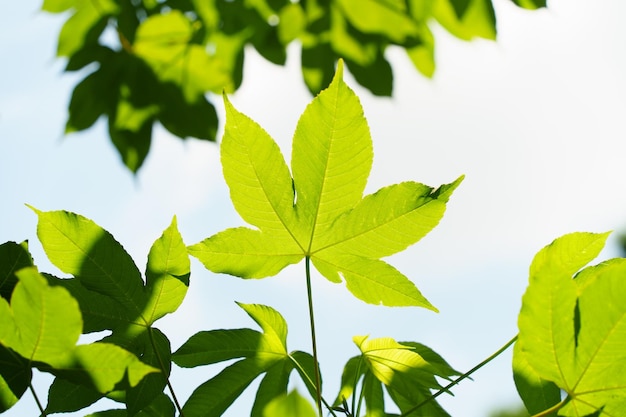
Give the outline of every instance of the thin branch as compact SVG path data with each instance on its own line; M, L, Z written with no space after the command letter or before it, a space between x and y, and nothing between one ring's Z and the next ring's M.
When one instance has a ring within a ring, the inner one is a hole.
M435 399L443 393L449 391L453 387L465 379L469 377L474 373L490 362L502 353L518 339L518 335L516 335L504 345L500 349L490 356L449 384L438 391L430 397L400 415L400 417L405 417L411 414L426 404Z

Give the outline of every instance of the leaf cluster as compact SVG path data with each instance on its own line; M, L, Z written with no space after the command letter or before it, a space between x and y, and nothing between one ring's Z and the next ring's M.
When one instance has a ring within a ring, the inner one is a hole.
M273 276L289 264L305 259L308 286L310 260L326 278L339 283L343 277L352 293L368 303L391 305L412 305L435 309L408 278L379 258L394 254L419 240L439 222L451 194L462 179L436 189L412 181L386 187L369 196L362 196L373 159L371 136L357 96L342 80L342 61L332 82L304 111L294 135L292 177L277 146L265 131L226 100L227 124L222 147L222 163L233 202L243 218L259 229L231 228L187 248L177 228L176 218L151 247L144 275L112 235L86 217L63 211L44 212L31 207L38 217L37 235L48 258L68 279L37 271L25 244L8 243L0 247L0 320L0 411L8 410L31 386L32 368L55 375L42 415L79 410L105 397L124 404L124 408L104 411L97 415L134 416L220 416L254 380L262 377L250 415L261 417L279 416L284 410L312 411L310 404L296 392L287 392L291 374L298 374L311 397L319 398L333 415L341 403L359 390L368 412L384 412L383 388L403 411L430 397L430 389L442 389L436 377L447 379L457 374L439 355L420 343L355 337L360 354L346 363L341 392L334 405L324 399L316 355L287 349L287 322L273 307L254 304L238 304L261 329L211 329L194 335L173 353L167 336L154 325L160 318L179 309L190 284L190 252L212 270L247 278ZM179 403L169 379L172 363L184 368L228 362L232 362L195 389L183 405ZM79 335L105 331L107 335L94 343L77 345ZM447 415L434 401L419 411ZM353 399L353 408L342 412L358 415L362 400Z
M403 48L419 72L429 77L435 72L434 41L431 26L436 22L456 37L467 40L477 37L494 39L496 35L496 18L491 0L234 0L148 0L138 1L100 0L44 0L42 10L54 13L66 13L67 19L59 33L57 55L67 59L66 72L83 70L89 73L75 87L71 97L66 133L88 129L102 116L107 119L109 134L125 165L134 173L140 168L149 151L154 123L158 122L176 137L215 141L218 120L215 108L205 95L209 92L234 91L242 84L245 49L250 46L268 61L281 66L286 62L288 45L295 41L299 42L303 81L314 95L331 82L338 58L343 58L357 81L376 95L391 95L393 78L391 65L385 58L385 49L393 44ZM545 0L511 0L519 6L532 9L545 6Z

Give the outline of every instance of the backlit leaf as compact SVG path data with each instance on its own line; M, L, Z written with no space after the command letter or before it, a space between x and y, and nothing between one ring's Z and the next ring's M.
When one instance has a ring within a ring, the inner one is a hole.
M333 82L307 106L297 125L293 141L291 175L277 145L260 126L238 111L226 100L227 123L221 149L224 177L230 189L233 204L244 220L259 229L241 227L226 230L189 247L189 252L212 271L232 274L244 278L259 278L276 274L286 266L308 256L317 269L332 282L346 281L347 287L355 296L369 303L393 306L422 306L436 311L408 278L379 258L389 256L414 244L437 225L445 210L445 204L463 177L436 190L413 181L386 187L364 198L363 194L373 161L372 141L362 108L356 95L342 80L342 65L341 61Z
M190 262L185 245L177 228L176 218L174 217L170 226L164 231L162 235L153 245L148 256L148 264L146 270L146 302L144 317L150 325L166 314L174 312L181 304L186 294L189 285L190 271Z
M560 405L559 416L585 416L601 410L605 415L620 415L626 402L626 307L622 301L626 295L626 284L623 278L626 274L626 262L610 262L604 265L585 269L580 273L584 280L580 285L571 277L601 251L608 234L575 233L561 237L539 252L531 265L529 286L524 296L519 319L520 333L514 359L514 372L528 384L517 384L522 398L536 410L542 402L541 393L547 384L554 384L566 393L568 400ZM552 403L557 399L553 397L545 405ZM540 382L532 384L533 379Z

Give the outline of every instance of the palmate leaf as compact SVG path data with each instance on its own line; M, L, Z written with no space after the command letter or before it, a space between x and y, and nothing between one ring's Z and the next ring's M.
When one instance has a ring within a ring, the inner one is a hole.
M251 413L252 417L262 417L267 405L275 398L287 394L287 388L290 375L295 368L301 376L310 392L314 396L312 356L298 351L288 353L286 345L287 325L283 317L275 310L267 306L251 304L239 304L258 325L262 328L263 332L247 329L215 330L199 332L182 345L172 356L172 360L179 366L190 367L212 364L234 359L241 359L228 367L195 389L183 407L183 414L188 417L216 417L222 414L256 378L263 375Z
M584 269L572 279L573 275L599 254L609 234L575 233L557 239L537 254L530 268L530 284L524 296L519 317L519 337L513 360L518 390L529 410L536 411L543 407L557 406L559 416L585 416L598 412L604 416L622 416L626 401L626 306L623 301L626 296L626 262L615 260ZM556 388L564 391L568 396L562 403L554 392Z
M190 254L196 257L211 271L230 274L245 278L261 278L274 275L288 265L309 257L319 272L332 282L346 281L348 289L358 298L369 303L393 306L420 306L435 310L408 278L380 259L403 250L420 239L436 226L443 215L446 202L463 177L436 190L415 182L406 182L386 187L371 195L362 197L373 160L372 141L362 108L356 95L342 80L342 65L341 61L332 84L309 104L299 120L293 140L292 167L293 179L277 144L259 125L238 111L225 99L227 120L221 151L223 170L235 208L244 220L257 229L243 227L228 229L189 247Z
M186 247L177 229L176 218L154 243L148 256L145 285L138 269L126 251L110 234L92 221L79 215L62 211L44 212L35 210L39 218L38 235L50 260L62 271L74 275L73 279L60 279L50 275L45 275L51 286L65 288L77 300L84 320L78 332L86 333L111 329L112 334L105 338L106 342L120 346L136 355L148 364L160 368L160 373L148 376L135 386L126 385L118 388L127 390L124 397L129 415L135 415L151 404L164 389L170 370L170 344L166 336L151 326L164 315L174 312L180 306L189 286L190 264ZM73 377L74 385L68 383L56 385L50 393L51 409L70 412L76 403L87 405L96 399L80 386L84 382Z

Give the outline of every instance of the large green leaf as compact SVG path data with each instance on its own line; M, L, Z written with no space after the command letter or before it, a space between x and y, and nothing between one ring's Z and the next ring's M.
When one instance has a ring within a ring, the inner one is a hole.
M603 247L608 234L576 233L559 238L538 253L530 267L530 283L524 296L519 318L520 333L514 359L514 370L523 383L518 383L519 393L532 410L542 406L554 406L558 400L554 395L545 402L546 391L552 383L567 394L566 400L560 403L559 416L585 416L602 410L602 415L612 416L621 414L626 404L626 325L626 307L623 302L626 292L626 262L613 262L597 267L586 268L580 274L584 278L579 282L571 277L597 255Z
M334 282L346 281L348 289L357 297L371 304L420 306L435 310L408 278L379 258L391 255L418 241L438 224L445 210L445 203L463 178L435 190L423 184L408 182L386 187L376 193L362 198L373 160L372 141L357 95L343 82L341 62L332 84L309 104L299 120L293 140L292 177L277 145L261 127L246 116L236 111L226 98L227 123L221 149L224 177L229 187L233 204L244 220L259 229L239 228L228 229L188 248L189 252L213 272L223 272L245 278L260 278L276 274L286 266L308 257L324 276Z

